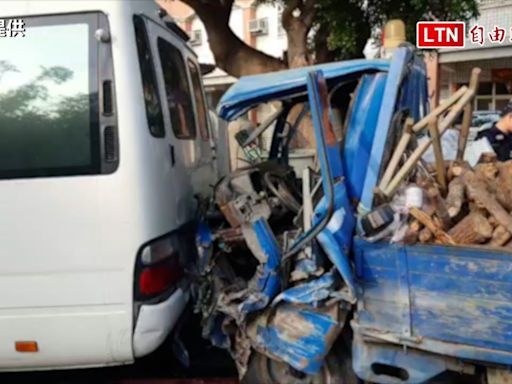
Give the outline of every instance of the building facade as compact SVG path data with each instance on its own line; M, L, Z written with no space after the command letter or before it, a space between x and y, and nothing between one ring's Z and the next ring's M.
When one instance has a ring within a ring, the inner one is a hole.
M441 49L438 53L426 53L426 59L430 81L430 87L431 97L434 102L445 99L459 87L468 83L472 67L478 67L482 69L478 94L475 100L474 110L500 110L512 97L512 0L483 0L480 6L480 15L477 19L470 22L466 30L466 39L464 48L450 49Z

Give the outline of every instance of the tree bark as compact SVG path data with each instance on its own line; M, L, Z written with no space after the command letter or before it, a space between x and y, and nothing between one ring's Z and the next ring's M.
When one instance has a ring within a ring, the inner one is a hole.
M229 18L232 10L233 0L213 0L209 1L193 0L182 0L194 10L205 26L209 41L209 45L215 59L217 66L229 74L236 77L286 69L286 63L279 59L266 54L248 45L235 35L229 26Z
M288 1L283 11L282 20L282 24L287 33L288 43L288 50L287 54L288 64L290 68L302 67L312 64L308 51L307 38L312 26L316 12L315 7L315 0L293 0Z
M325 63L334 61L336 58L335 52L330 50L328 44L328 38L330 32L326 24L322 24L316 32L314 37L315 49L315 63Z
M464 183L466 188L467 194L469 198L485 208L489 213L495 217L498 223L507 229L507 231L512 232L512 217L503 207L493 195L488 191L487 186L484 181L476 177L475 173L468 170L463 175Z

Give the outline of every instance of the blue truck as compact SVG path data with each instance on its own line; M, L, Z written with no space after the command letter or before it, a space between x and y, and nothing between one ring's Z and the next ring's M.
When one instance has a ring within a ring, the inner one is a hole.
M419 120L429 113L426 70L423 59L409 46L397 48L391 60L352 60L242 78L226 92L218 107L218 116L230 122L263 104L272 103L277 111L271 120L236 135L241 147L248 148L272 125L273 131L268 153L259 161L249 160L247 167L236 170L219 181L215 187L212 207L205 209L197 234L199 283L196 292L196 309L203 314L203 333L213 344L230 350L243 381L247 383L423 383L446 371L472 374L489 370L489 383L506 377L505 369L512 364L512 258L508 251L481 247L392 243L388 241L369 241L361 229L361 218L376 207L374 192L404 128L404 118ZM306 119L313 128L316 145L316 166L300 175L289 166L290 146Z

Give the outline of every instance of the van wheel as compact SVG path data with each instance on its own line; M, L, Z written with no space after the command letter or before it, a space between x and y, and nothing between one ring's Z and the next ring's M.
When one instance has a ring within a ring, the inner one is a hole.
M319 373L313 376L305 374L293 368L286 363L277 361L257 352L253 352L248 368L247 372L242 381L242 384L355 384L359 381L352 370L352 365L351 358L345 353L335 353L335 351L331 351Z

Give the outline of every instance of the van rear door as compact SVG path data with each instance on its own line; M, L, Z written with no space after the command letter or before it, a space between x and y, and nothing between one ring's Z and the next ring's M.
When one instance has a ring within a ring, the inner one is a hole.
M127 189L133 187L118 171L117 136L112 63L109 43L101 43L94 35L100 28L108 35L109 30L106 16L98 11L71 14L24 17L24 36L0 38L0 289L0 368L82 365L101 363L105 361L127 361L131 360L131 294L126 267L126 257L133 248L130 239L124 240L130 231L130 222L121 219L127 198L117 194L120 185ZM20 356L14 349L15 340L37 340L40 350L37 354Z

